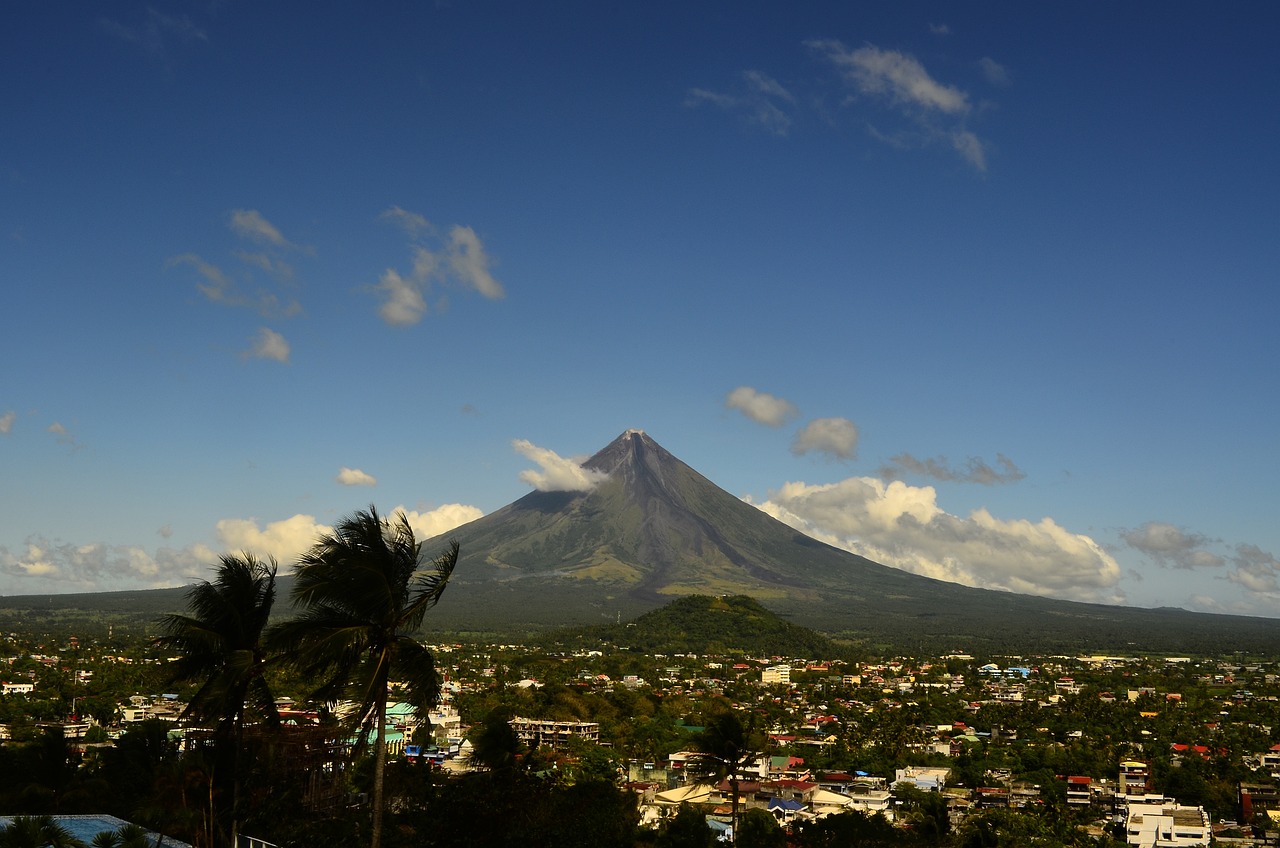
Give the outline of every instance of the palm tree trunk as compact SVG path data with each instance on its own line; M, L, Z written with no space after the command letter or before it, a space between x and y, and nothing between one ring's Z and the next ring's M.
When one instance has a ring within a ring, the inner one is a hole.
M736 844L738 832L737 831L739 800L739 785L736 773L730 775L731 793L731 844Z
M380 848L383 818L383 805L384 775L386 756L385 733L387 699L384 693L379 697L375 711L377 724L375 757L373 781L373 807L371 841L371 848Z

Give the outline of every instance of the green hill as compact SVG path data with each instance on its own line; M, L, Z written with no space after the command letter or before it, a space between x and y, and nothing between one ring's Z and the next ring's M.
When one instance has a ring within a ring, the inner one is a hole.
M598 625L556 634L554 640L563 643L588 645L606 643L649 654L738 654L755 657L787 657L830 658L850 653L848 649L809 629L787 621L748 596L722 596L690 595L679 598L632 621L620 624Z

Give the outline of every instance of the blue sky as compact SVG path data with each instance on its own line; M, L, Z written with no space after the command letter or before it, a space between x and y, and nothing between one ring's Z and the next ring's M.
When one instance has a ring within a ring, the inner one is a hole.
M1272 4L447 3L313 4L45 2L11 7L0 41L0 280L0 593L17 594L180 585L206 576L218 554L244 548L288 561L332 521L368 504L405 510L421 533L441 532L540 488L584 488L595 482L575 465L628 428L640 428L720 486L816 536L897 567L976 585L1074 599L1280 616L1277 281L1280 264L1280 9Z

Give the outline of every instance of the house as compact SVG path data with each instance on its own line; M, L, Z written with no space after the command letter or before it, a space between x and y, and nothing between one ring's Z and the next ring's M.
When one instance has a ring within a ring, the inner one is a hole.
M1066 796L1068 805L1088 805L1091 801L1091 778L1087 776L1068 776L1066 780L1067 786Z
M934 767L911 766L909 767L895 770L894 784L906 782L923 791L941 791L945 785L950 769Z

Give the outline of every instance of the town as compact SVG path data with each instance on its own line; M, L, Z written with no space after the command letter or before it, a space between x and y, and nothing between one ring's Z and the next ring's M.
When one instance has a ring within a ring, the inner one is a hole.
M426 715L393 701L387 711L389 844L451 844L439 832L451 818L473 815L472 830L509 826L522 800L554 808L550 793L577 791L573 820L583 844L713 844L716 839L742 845L1274 845L1280 820L1280 661L1244 656L979 656L957 651L937 656L756 657L728 649L715 653L640 653L624 645L482 644L457 641L428 644L443 681L441 702ZM204 733L179 721L195 685L169 686L172 658L148 641L68 637L56 644L11 633L4 641L0 706L0 813L61 814L108 812L193 844L201 843L201 782L190 773ZM242 833L260 844L336 844L367 777L353 753L360 742L335 733L324 705L307 703L301 682L282 669L273 683L282 724L307 741L288 760L301 791L284 794L279 763L258 766L277 791L262 794ZM726 726L741 739L731 756L717 756L706 737ZM489 793L459 790L469 775L491 780ZM285 796L308 823L286 828ZM711 843L679 841L693 820ZM515 795L492 782L498 774L528 790ZM524 824L528 845L541 843L529 819Z

